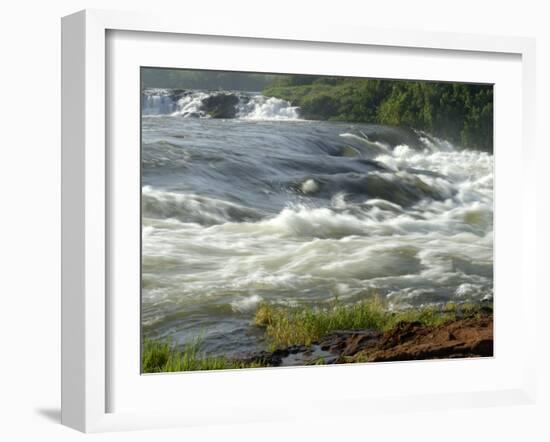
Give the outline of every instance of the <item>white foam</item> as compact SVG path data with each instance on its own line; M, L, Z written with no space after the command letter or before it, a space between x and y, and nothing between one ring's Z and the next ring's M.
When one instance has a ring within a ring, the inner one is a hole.
M142 115L160 115L171 114L176 109L176 105L173 99L171 90L167 89L148 89L143 96L142 103Z
M247 312L254 311L258 305L263 299L260 295L255 294L248 297L243 297L233 301L230 304L233 310L239 312Z
M209 94L202 92L195 92L187 95L181 98L177 102L177 109L171 114L175 116L192 117L209 117L202 109L202 101L207 98Z
M247 120L299 120L299 108L291 105L288 101L273 97L267 97L260 95L254 95L246 102L241 99L238 106L238 117Z
M378 141L371 141L367 135L363 132L361 132L361 136L353 133L343 133L339 135L344 138L356 140L362 142L364 146L370 149L375 153L379 153L383 152L386 153L391 154L391 149L389 145L385 143Z
M236 118L247 120L300 120L298 107L285 100L273 97L266 97L260 94L251 95L246 93L236 92L210 92L194 90L186 91L183 96L178 92L168 89L148 89L143 93L142 115L167 115L183 117L189 117L210 118L203 108L203 101L212 95L227 94L234 94L239 100L236 106Z
M308 179L302 183L301 188L302 192L307 194L316 192L320 189L317 183L314 179Z
M150 186L144 186L142 189L142 200L144 216L156 218L161 218L170 219L174 218L183 222L196 223L206 225L219 224L233 220L237 220L247 218L258 218L258 214L253 209L223 200L189 193L180 193L172 192L156 189Z

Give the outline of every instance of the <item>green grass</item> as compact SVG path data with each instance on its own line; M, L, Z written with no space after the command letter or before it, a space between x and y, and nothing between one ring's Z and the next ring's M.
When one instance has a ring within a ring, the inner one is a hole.
M201 339L198 338L188 344L181 350L176 349L170 341L164 341L149 339L146 338L143 343L142 352L142 373L158 373L187 371L210 370L248 368L256 368L261 366L256 363L246 363L238 361L234 361L224 357L207 357L201 350Z
M473 316L480 312L479 306L468 304L457 305L450 303L441 308L432 307L420 309L411 309L395 312L389 311L386 305L379 299L374 299L360 302L352 305L343 305L337 302L326 308L306 307L288 308L266 304L261 305L255 315L255 324L264 328L267 339L273 349L295 345L309 345L331 331L340 330L369 329L380 331L386 331L392 328L401 321L410 322L417 321L425 325L435 326L457 318L458 313L468 316Z

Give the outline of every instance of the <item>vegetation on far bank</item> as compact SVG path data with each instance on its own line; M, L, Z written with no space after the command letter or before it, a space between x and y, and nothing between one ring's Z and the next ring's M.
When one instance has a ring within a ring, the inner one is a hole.
M426 326L437 326L464 317L474 317L493 312L490 303L477 304L469 303L457 304L451 303L438 307L430 307L392 311L378 297L347 306L336 301L329 306L321 307L308 306L298 307L286 307L265 303L259 306L254 317L254 325L264 329L266 340L271 350L298 345L309 346L330 332L344 330L363 330L367 329L384 332L393 329L399 322L416 322ZM258 368L264 366L259 362L235 360L220 356L207 356L201 349L201 339L198 338L178 350L171 342L145 338L142 347L142 373L156 373L190 371L247 368Z
M465 147L476 148L491 152L493 148L493 85L396 80L387 80L299 75L289 75L277 78L263 89L263 95L284 99L301 108L302 116L307 119L320 119L371 123L410 127L425 131Z

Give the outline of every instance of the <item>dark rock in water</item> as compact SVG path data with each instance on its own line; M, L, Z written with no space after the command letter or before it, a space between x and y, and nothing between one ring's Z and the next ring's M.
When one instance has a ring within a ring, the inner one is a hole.
M235 118L237 111L237 106L239 102L239 98L235 95L231 94L227 94L219 93L221 94L211 95L202 100L201 110L205 111L211 118Z
M253 363L257 363L263 366L270 367L275 367L280 366L282 361L282 357L280 353L265 351L260 351L246 357L236 359L241 362L249 364Z
M182 98L191 94L191 92L190 90L180 89L173 89L172 91L172 95L174 99L174 101L176 101Z
M306 346L302 345L293 345L287 349L289 353L293 354L301 352L305 352L308 350Z
M261 351L242 357L237 358L237 361L247 363L256 363L267 367L290 366L296 366L313 365L322 362L323 364L336 363L340 355L321 350L318 345L312 344L311 346L301 345L293 345L286 348L280 348L273 351Z
M444 200L448 195L441 193L435 186L431 186L417 176L403 177L394 174L388 175L352 172L346 173L318 174L305 178L299 183L294 183L289 186L295 191L306 195L329 198L338 193L345 193L347 201L359 203L371 198L381 199L389 201L402 207L408 207L422 199Z
M289 350L285 348L286 349L278 349L272 352L272 355L276 357L280 357L280 358L288 356L290 352Z

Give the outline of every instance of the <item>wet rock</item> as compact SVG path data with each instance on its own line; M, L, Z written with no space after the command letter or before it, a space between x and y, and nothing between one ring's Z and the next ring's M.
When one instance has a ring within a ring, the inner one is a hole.
M303 345L293 345L287 349L289 353L293 354L301 352L305 352L307 351L307 347Z
M271 352L267 351L260 351L252 354L248 356L242 357L237 358L236 360L247 364L252 364L252 363L267 367L276 367L281 365L283 358L280 353Z
M206 112L211 118L235 118L237 111L237 104L239 103L239 99L236 95L219 93L221 94L211 95L202 101L201 110Z

